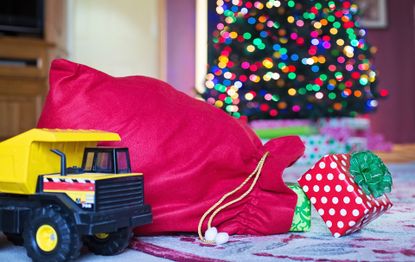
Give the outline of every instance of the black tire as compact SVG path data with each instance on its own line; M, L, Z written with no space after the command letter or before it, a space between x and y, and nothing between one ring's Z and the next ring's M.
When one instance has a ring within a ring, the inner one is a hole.
M84 240L85 244L91 252L97 255L101 255L106 256L115 255L120 253L126 249L132 236L132 230L129 228L122 228L115 232L108 233L107 237L103 238L99 238L96 236L85 236Z
M22 246L24 242L23 238L21 234L14 233L10 233L4 232L4 234L9 242L10 242L17 246Z
M80 250L82 245L78 231L75 224L69 215L58 207L53 206L46 207L35 209L30 219L26 222L23 234L24 241L24 245L27 251L27 255L34 261L52 261L56 262L69 261L76 259L80 254ZM37 234L43 227L53 228L56 238L55 245L52 250L45 250L41 248L42 244L37 242Z

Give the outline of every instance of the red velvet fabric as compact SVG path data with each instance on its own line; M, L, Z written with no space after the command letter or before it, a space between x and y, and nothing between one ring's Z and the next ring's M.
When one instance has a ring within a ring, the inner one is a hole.
M113 144L119 146L127 146L130 150L133 171L144 172L145 190L145 201L152 206L154 218L153 224L135 229L139 233L196 232L198 223L203 213L225 194L239 185L255 168L260 159L266 151L270 152L258 182L253 191L244 199L220 212L212 223L222 231L232 234L246 234L261 235L287 232L291 225L297 198L296 194L285 186L282 177L283 170L303 154L304 146L298 137L286 137L272 140L263 146L258 138L247 125L229 116L219 109L181 93L162 81L143 76L113 77L86 66L63 60L54 60L50 73L50 89L38 127L46 128L100 129L119 133L123 141ZM247 185L241 193L246 191Z

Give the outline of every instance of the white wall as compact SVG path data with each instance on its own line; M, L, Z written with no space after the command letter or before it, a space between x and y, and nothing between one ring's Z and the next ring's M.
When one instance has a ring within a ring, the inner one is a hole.
M115 76L138 75L144 75L151 76L156 78L160 76L159 58L159 42L160 36L158 31L159 27L159 1L155 0L70 0L68 3L68 22L69 26L68 31L68 58L73 61L85 64L98 69Z

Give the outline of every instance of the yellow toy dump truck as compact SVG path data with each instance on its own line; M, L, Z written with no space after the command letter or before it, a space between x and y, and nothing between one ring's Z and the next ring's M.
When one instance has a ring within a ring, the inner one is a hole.
M0 143L0 228L11 242L25 246L28 256L35 261L68 261L78 257L83 243L95 254L106 255L116 254L126 249L132 234L132 228L141 225L151 223L152 219L151 207L144 203L143 188L143 177L141 173L131 173L130 159L127 148L95 147L99 141L120 141L119 135L114 133L90 130L67 130L33 129Z

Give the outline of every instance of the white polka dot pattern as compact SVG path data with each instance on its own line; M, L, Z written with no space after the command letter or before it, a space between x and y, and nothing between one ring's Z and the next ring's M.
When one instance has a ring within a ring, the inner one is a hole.
M385 195L375 200L372 196L367 196L354 181L348 170L350 169L349 155L345 154L339 154L337 155L329 155L323 158L301 177L298 182L334 236L339 237L358 230L380 215L388 210L393 205Z
M345 204L349 204L350 202L350 198L347 196L346 195L343 199L343 201Z
M329 185L325 185L324 187L324 191L328 193L328 191L329 193L331 189Z

